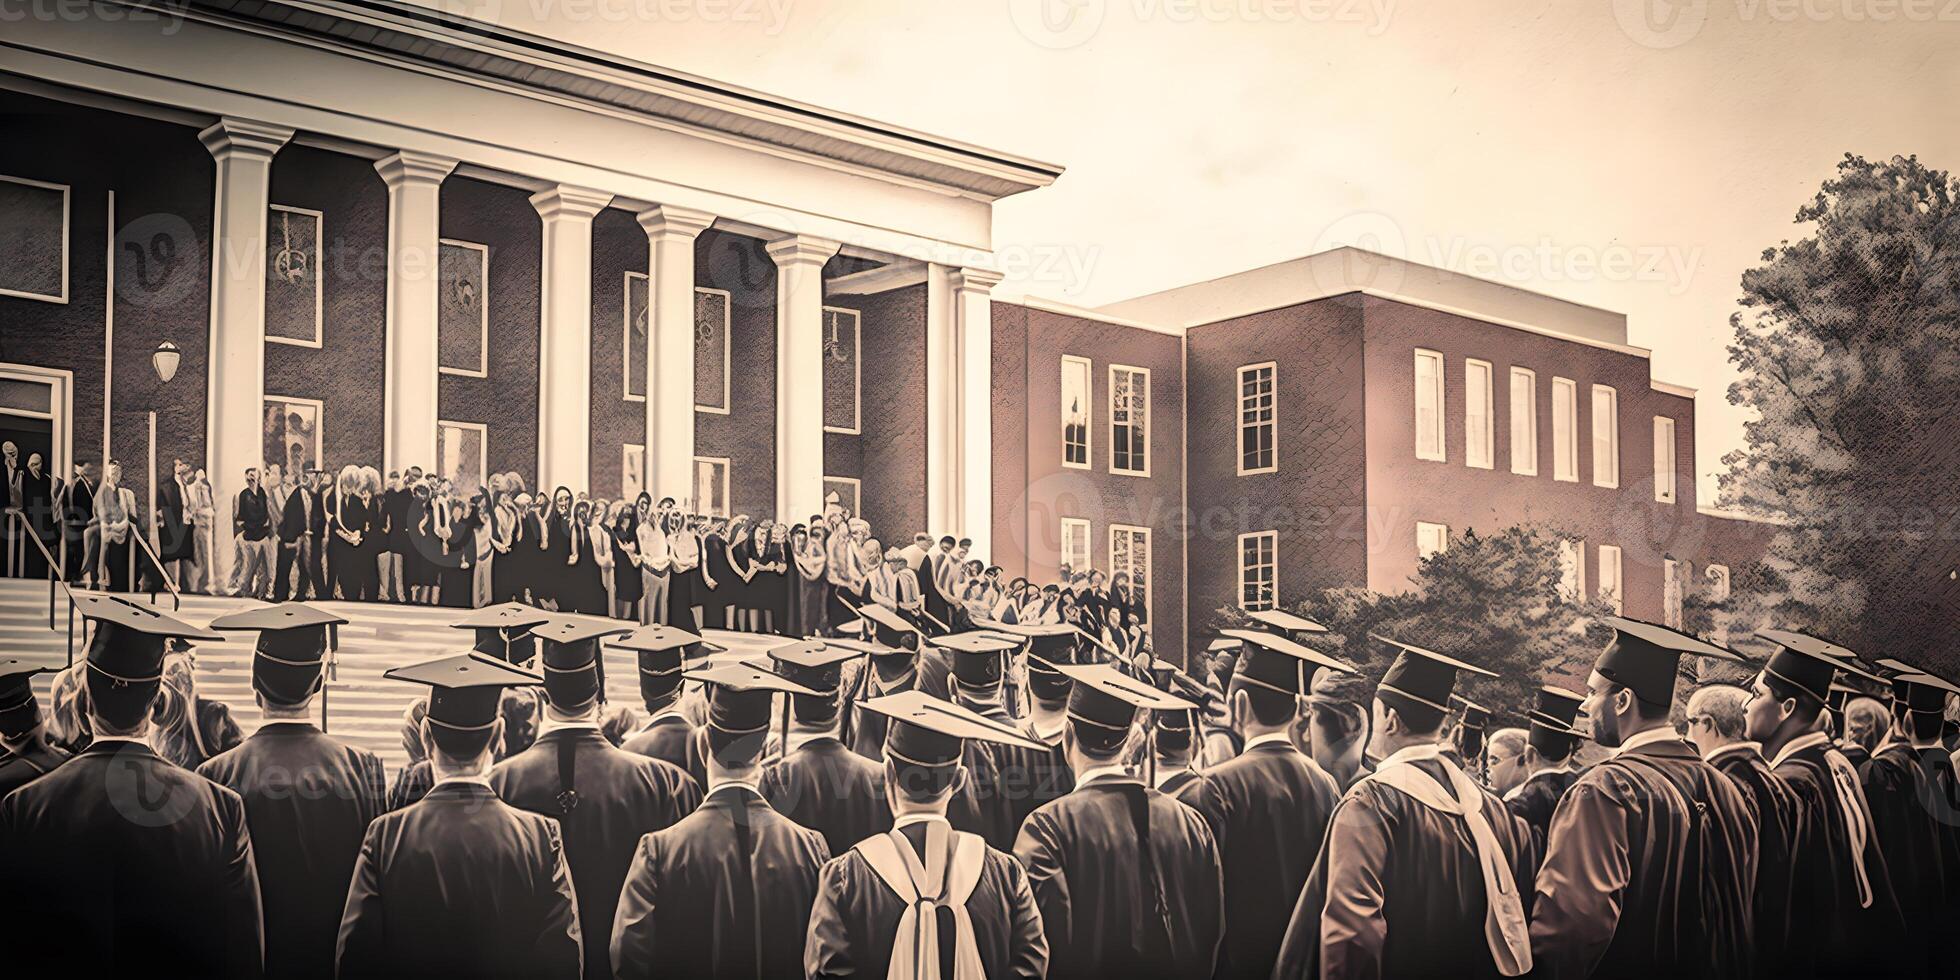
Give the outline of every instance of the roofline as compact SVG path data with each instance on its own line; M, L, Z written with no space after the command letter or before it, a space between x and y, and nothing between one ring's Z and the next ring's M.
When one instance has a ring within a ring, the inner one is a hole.
M1222 319L1189 323L1178 329L1186 330L1226 323L1238 319L1347 296L1363 296L1453 315L1494 325L1523 331L1553 339L1617 352L1644 359L1651 359L1651 349L1583 337L1490 315L1482 312L1428 301L1372 287L1365 287L1303 298L1280 305L1236 314Z
M1698 389L1650 378L1650 387L1654 390L1666 394L1692 399L1697 397Z
M1757 514L1735 509L1697 506L1697 513L1702 516L1772 526L1788 526L1792 523L1789 519L1777 516Z
M1029 309L1162 334L1181 337L1186 333L1185 328L1121 317L1045 298L1030 295L1010 300L996 300L994 305L1018 305Z

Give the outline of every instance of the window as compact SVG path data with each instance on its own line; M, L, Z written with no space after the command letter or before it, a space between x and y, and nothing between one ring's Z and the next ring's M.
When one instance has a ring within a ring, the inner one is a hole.
M1470 358L1465 365L1465 420L1466 466L1489 469L1494 466L1494 398L1491 363Z
M846 510L854 517L860 516L861 482L859 478L831 476L824 476L824 492L827 512L831 497L835 495L837 505Z
M1073 518L1062 518L1060 524L1061 539L1058 558L1060 563L1069 567L1073 573L1086 573L1092 568L1092 558L1090 551L1091 522L1085 519Z
M1510 441L1511 469L1514 474L1536 476L1538 456L1536 417L1535 373L1529 369L1512 367L1510 371Z
M1569 602L1583 601L1586 593L1585 543L1580 539L1567 539L1559 541L1559 559L1561 574L1559 592L1562 599Z
M1730 570L1726 565L1716 564L1711 564L1706 566L1703 573L1709 584L1710 596L1713 601L1719 602L1726 601L1730 594Z
M0 175L0 295L66 304L68 299L70 221L70 188L65 185Z
M861 349L859 311L825 306L823 311L824 331L822 374L824 407L824 431L854 435L860 433Z
M441 238L438 253L438 297L437 314L438 360L440 373L473 377L487 377L488 309L488 249L486 245Z
M322 279L319 264L319 249L322 232L322 213L314 210L270 204L266 240L266 289L264 301L265 338L267 342L317 348L322 346L321 326L323 303Z
M306 465L321 466L323 453L322 404L319 400L272 395L266 397L262 431L263 461L267 463L279 463L287 473L301 472Z
M1552 412L1554 451L1554 479L1573 483L1578 480L1576 383L1570 379L1554 377L1552 385Z
M725 457L698 457L694 458L694 487L693 512L700 515L725 518L729 516L729 498L730 460Z
M1075 468L1092 468L1090 448L1091 444L1092 364L1088 359L1064 355L1061 365L1061 408L1063 455L1063 466Z
M1128 574L1133 591L1145 610L1149 610L1150 529L1142 527L1111 524L1110 529L1110 575ZM1146 615L1144 624L1146 633L1150 631L1154 616Z
M1595 486L1613 488L1619 485L1618 431L1617 420L1617 393L1612 387L1593 385L1592 392L1593 482Z
M1663 616L1664 624L1671 628L1680 629L1682 622L1683 588L1685 579L1683 563L1673 559L1663 559L1663 595L1664 605Z
M1675 421L1670 418L1656 416L1653 421L1655 501L1673 504L1677 501Z
M644 489L645 452L644 446L639 444L624 444L622 448L621 461L621 499L631 505Z
M1276 471L1276 395L1275 388L1276 362L1267 362L1243 367L1238 370L1239 411L1238 422L1240 455L1238 473L1243 475Z
M1277 606L1276 565L1277 531L1242 534L1238 537L1239 553L1239 579L1240 607L1248 611L1270 610Z
M1597 548L1598 574L1598 598L1610 604L1616 615L1623 611L1622 569L1621 550L1618 546L1602 545Z
M1446 454L1442 414L1444 399L1445 370L1442 355L1434 351L1417 349L1414 358L1415 442L1417 459L1446 462Z
M1150 373L1147 369L1112 364L1109 370L1111 443L1110 452L1110 472L1141 476L1149 476L1149 415L1148 406Z
M487 428L481 423L438 421L436 456L440 463L440 475L453 483L457 496L466 497L484 484L487 458Z
M622 356L623 360L623 396L626 401L644 401L646 394L646 374L648 351L650 318L649 304L649 277L645 272L624 272L624 286L622 310L623 332Z
M725 290L695 287L695 406L697 411L727 415L730 411L732 343L731 306L730 294Z
M1416 542L1418 559L1427 559L1448 549L1448 525L1417 521L1416 526Z

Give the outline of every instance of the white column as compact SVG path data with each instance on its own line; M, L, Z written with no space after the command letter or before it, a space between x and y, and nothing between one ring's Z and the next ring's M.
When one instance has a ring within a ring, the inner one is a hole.
M936 536L955 533L958 463L954 405L956 354L951 270L945 266L931 263L927 268L923 348L925 359L924 388L925 395L926 527L910 529L893 529L884 533L908 538L913 532L922 530Z
M695 337L694 251L696 238L714 221L709 213L659 205L637 215L649 239L648 331L646 376L644 486L656 500L666 495L685 501L692 490L695 423L694 359Z
M770 242L766 247L777 268L776 430L777 493L775 519L789 522L822 510L824 458L822 363L823 321L823 265L841 246L836 242L802 236L790 236Z
M591 298L592 219L613 198L610 193L560 184L532 195L530 201L543 220L542 251L538 433L539 455L538 486L547 489L562 485L579 490L590 486L591 362L592 335Z
M973 540L973 554L991 556L992 505L991 440L991 289L1003 279L1000 273L983 269L963 268L950 271L949 276L957 364L954 369L957 478L954 484L956 528L952 533Z
M216 160L208 372L206 466L214 491L214 547L209 581L222 585L231 568L233 503L243 486L245 468L263 465L264 357L265 250L271 164L275 153L294 135L291 129L226 117L199 133L199 139Z
M454 159L403 150L377 161L374 166L388 188L387 270L384 344L382 473L412 467L436 471L439 362L438 327L440 186L459 163Z

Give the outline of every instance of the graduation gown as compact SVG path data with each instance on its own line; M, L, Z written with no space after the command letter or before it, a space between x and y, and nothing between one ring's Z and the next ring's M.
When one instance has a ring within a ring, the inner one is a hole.
M816 904L811 910L801 967L809 978L847 977L880 980L887 976L905 905L855 848L824 865ZM972 921L977 954L990 980L1045 977L1050 951L1026 871L1012 856L988 847L978 881L964 905ZM924 842L924 823L911 823L900 831L917 855ZM941 955L954 944L949 916L938 915Z
M642 836L672 825L700 804L699 785L679 767L613 747L596 727L565 727L546 732L527 750L496 765L489 778L492 789L509 805L557 820L578 903L587 978L599 980L610 977L609 945L613 916L628 865ZM561 758L566 763L576 803L567 814L561 805Z
M1476 844L1463 817L1439 811L1384 781L1362 780L1341 800L1333 815L1327 840L1293 909L1273 976L1283 978L1496 978L1500 976L1485 929L1489 898ZM1539 849L1531 826L1494 795L1484 791L1481 807L1527 909ZM1442 764L1433 756L1408 762L1445 786L1452 784Z
M655 717L621 744L620 749L671 764L687 772L687 745L692 740L694 729L685 716L675 709L670 709Z
M385 808L389 811L399 810L420 801L434 784L434 776L431 763L425 759L405 767L399 771L395 780L389 789Z
M357 861L340 928L337 973L343 977L499 977L574 980L580 976L581 937L572 882L556 821L506 805L482 781L449 779L438 782L419 803L380 817L370 824Z
M1224 927L1223 880L1213 835L1197 812L1169 796L1128 778L1100 778L1036 809L1020 829L1013 854L1025 868L1050 949L1049 973L1057 977L1205 977L1213 969Z
M1865 976L1884 966L1898 967L1904 922L1876 836L1868 839L1861 853L1872 895L1871 906L1863 908L1854 870L1854 856L1847 817L1837 794L1828 756L1837 752L1819 732L1791 741L1772 764L1775 773L1786 780L1798 798L1802 812L1800 839L1795 851L1790 960L1798 976L1835 977ZM1862 792L1856 802L1865 805Z
M244 803L236 793L162 759L147 744L121 739L98 739L58 768L11 793L0 804L0 917L9 938L3 954L9 977L99 977L167 974L205 978L260 977L263 949L259 887Z
M1954 926L1944 902L1951 886L1946 877L1960 873L1960 868L1946 868L1943 854L1951 829L1941 825L1936 808L1938 796L1930 774L1921 767L1919 754L1907 743L1892 741L1881 746L1859 770L1871 817L1871 833L1891 875L1908 934L1911 962L1904 964L1910 976L1936 976L1948 954L1945 932Z
M266 976L320 979L333 976L336 938L352 872L368 824L384 811L384 766L374 753L347 745L305 722L275 722L264 725L242 744L202 764L197 773L238 793L257 844L255 853L264 919Z
M1537 841L1542 844L1559 802L1579 777L1578 771L1573 769L1543 770L1533 774L1502 799L1506 807L1530 826Z
M10 792L52 771L70 757L70 753L43 740L18 753L0 752L0 798L4 798Z
M1031 719L1022 719L1016 726L1029 738L1049 747L1039 750L996 743L985 743L994 759L999 790L1005 801L1007 828L1015 840L1029 815L1050 802L1064 798L1075 788L1074 776L1061 745L1059 729L1052 734L1052 739L1036 732Z
M1757 827L1738 788L1701 759L1690 743L1664 730L1664 737L1636 741L1610 760L1590 767L1567 793L1551 824L1531 906L1534 977L1561 980L1568 978L1738 977L1750 975L1753 959L1751 923L1757 849Z
M830 856L822 836L783 817L749 786L726 784L709 793L698 809L673 826L641 838L620 896L613 931L611 958L616 977L799 978L803 940L817 892L819 870Z
M772 808L797 824L821 833L831 854L841 854L861 839L890 830L893 821L884 790L883 768L844 746L836 737L824 736L807 741L764 770L758 790Z
M1223 946L1213 975L1220 978L1265 977L1271 973L1290 914L1318 855L1338 796L1332 779L1288 741L1264 741L1206 773L1179 795L1203 816L1217 843L1224 876L1226 926Z
M1737 785L1758 825L1758 854L1753 917L1757 977L1780 977L1790 974L1787 958L1791 947L1791 906L1794 884L1795 852L1801 833L1800 802L1790 785L1772 771L1756 746L1744 745L1717 752L1707 760Z

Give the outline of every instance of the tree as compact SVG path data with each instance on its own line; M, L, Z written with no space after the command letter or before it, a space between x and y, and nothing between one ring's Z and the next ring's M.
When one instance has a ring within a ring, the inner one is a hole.
M1876 163L1850 154L1795 217L1811 234L1764 251L1762 265L1745 272L1728 355L1742 375L1729 389L1728 399L1757 413L1745 428L1745 447L1723 457L1728 469L1719 482L1724 505L1783 518L1763 562L1777 584L1772 613L1783 625L1817 631L1857 649L1881 651L1929 666L1956 667L1951 634L1960 620L1960 499L1953 493L1960 480L1960 281L1960 183L1910 157Z

